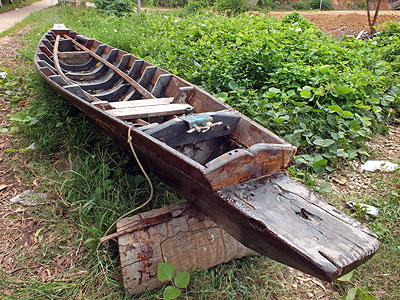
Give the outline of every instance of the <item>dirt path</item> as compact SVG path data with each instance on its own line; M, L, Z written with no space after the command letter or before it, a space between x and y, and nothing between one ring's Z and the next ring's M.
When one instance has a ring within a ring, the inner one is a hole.
M315 12L300 12L300 15L307 19L325 32L334 35L335 37L339 37L344 34L348 34L357 35L362 30L367 30L368 26L367 15L366 11L320 11ZM380 11L378 16L377 23L379 25L389 21L394 22L400 22L400 11ZM271 12L270 15L278 18L293 12Z
M36 2L30 5L24 7L20 9L16 9L5 13L0 14L0 33L10 28L28 16L33 12L42 10L43 9L54 5L57 4L57 0L41 0L43 1Z

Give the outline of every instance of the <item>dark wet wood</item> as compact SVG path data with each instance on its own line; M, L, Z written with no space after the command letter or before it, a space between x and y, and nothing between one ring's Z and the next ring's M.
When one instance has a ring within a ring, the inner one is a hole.
M117 235L128 230L133 233L123 235L118 238L118 242L124 286L130 295L139 294L145 291L160 287L164 284L158 280L156 274L158 263L167 261L174 264L177 272L201 270L209 268L219 264L227 262L235 258L240 258L253 253L250 249L243 246L199 211L193 209L186 202L176 205L160 208L131 217L123 219L117 223Z

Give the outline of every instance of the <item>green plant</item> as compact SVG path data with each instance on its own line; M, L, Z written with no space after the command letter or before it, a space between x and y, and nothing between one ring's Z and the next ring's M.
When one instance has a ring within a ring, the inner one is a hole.
M174 277L175 271L175 266L170 263L159 263L157 266L157 278L161 281L169 281L172 285L165 288L163 292L163 300L169 300L177 298L181 293L181 289L186 288L190 281L190 274L187 272L179 272Z
M328 10L332 8L331 0L322 0L322 2L319 0L303 0L305 1L292 2L291 5L294 9L299 10L311 10L318 9L321 7L322 10Z
M359 300L374 300L378 299L374 296L372 294L369 290L363 287L356 286L349 289L346 294L339 299L344 300L353 300L357 298ZM350 283L354 272L354 270L337 279L338 283Z
M195 12L201 9L209 7L213 5L215 1L213 0L189 0L186 9L190 12Z
M132 0L94 0L94 2L97 8L103 12L106 13L110 14L114 14L118 16L122 16L124 14L132 12L133 10L134 5Z
M248 10L248 5L246 1L247 0L216 0L214 6L216 10L220 12L224 12L230 14L237 14L245 11Z
M188 0L149 0L148 4L152 6L161 7L183 7L187 5L188 4Z

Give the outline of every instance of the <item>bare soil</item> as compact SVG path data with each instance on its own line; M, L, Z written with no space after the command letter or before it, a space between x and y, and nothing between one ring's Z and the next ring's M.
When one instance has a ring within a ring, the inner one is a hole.
M362 30L368 30L368 20L366 11L319 11L315 12L300 12L301 16L307 19L323 31L336 37L340 37L344 34L349 35L357 35ZM400 11L380 11L377 20L377 25L381 25L386 22L400 22ZM271 12L270 15L279 18L292 12Z

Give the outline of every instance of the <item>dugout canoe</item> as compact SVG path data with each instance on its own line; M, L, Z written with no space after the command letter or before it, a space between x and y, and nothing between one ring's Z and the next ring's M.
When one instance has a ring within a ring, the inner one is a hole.
M106 133L123 146L128 147L127 138L129 130L133 146L143 163L197 208L210 217L225 230L246 246L266 256L324 280L331 281L355 268L370 258L378 250L379 242L375 234L355 220L340 211L304 186L292 179L285 172L296 152L295 147L201 89L178 77L135 56L74 32L60 23L45 33L38 45L34 59L34 64L41 76L66 99L98 124Z

